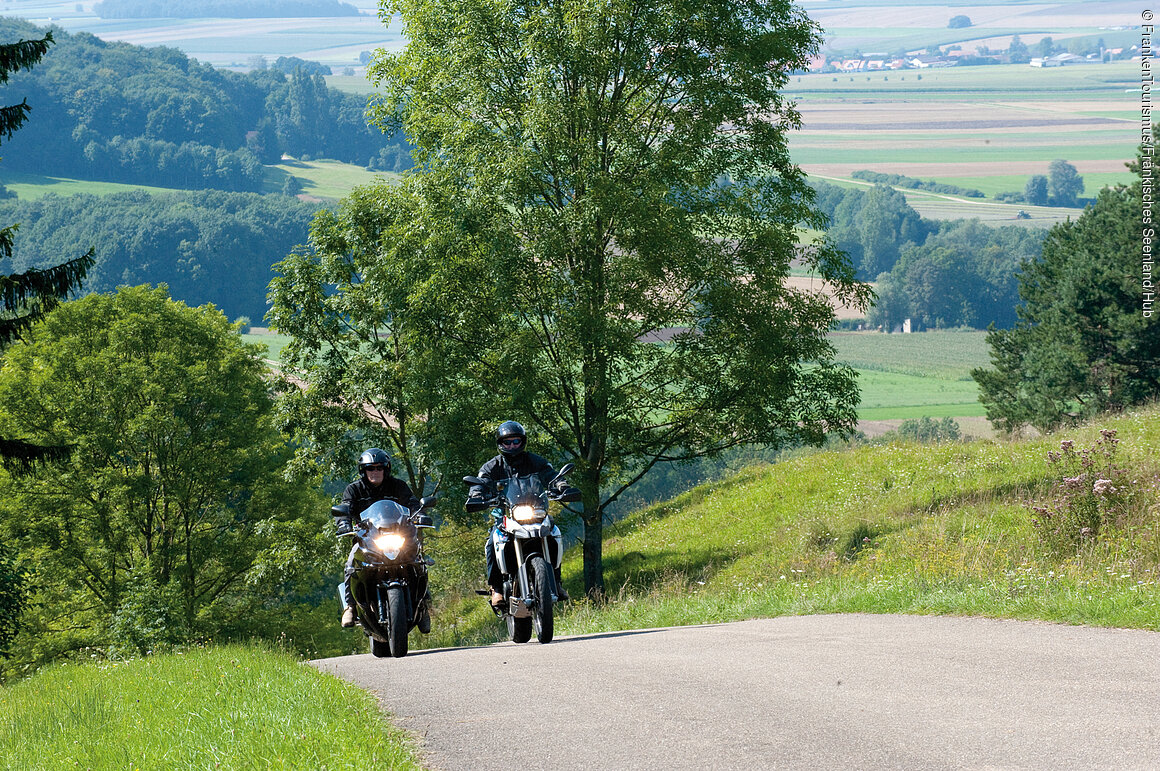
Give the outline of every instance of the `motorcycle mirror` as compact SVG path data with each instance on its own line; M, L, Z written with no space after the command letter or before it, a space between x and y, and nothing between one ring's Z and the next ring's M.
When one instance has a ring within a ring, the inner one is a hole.
M344 518L350 516L350 507L348 503L341 503L331 507L331 516L337 518Z
M566 463L560 470L557 475L557 478L562 477L566 475L572 471L575 467L574 463Z
M424 510L431 507L435 505L438 499L437 496L429 496L421 499L420 504L420 511Z
M467 484L484 486L488 485L488 481L475 476L463 476L463 482Z

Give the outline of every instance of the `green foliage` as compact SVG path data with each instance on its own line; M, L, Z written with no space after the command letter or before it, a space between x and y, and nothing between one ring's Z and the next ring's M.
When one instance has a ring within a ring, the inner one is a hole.
M6 656L8 646L18 630L20 617L26 603L28 590L26 573L17 566L14 552L5 544L0 544L0 658Z
M972 26L971 20L967 15L958 15L952 16L948 22L948 28L953 29L957 29L968 28Z
M1033 205L1047 205L1049 196L1048 189L1048 178L1044 175L1034 175L1029 178L1025 188L1023 196L1025 201Z
M36 137L16 135L4 158L12 169L35 173L182 188L258 191L262 186L262 163L275 164L283 153L318 156L365 164L386 146L406 144L401 136L392 140L366 124L364 99L327 88L322 74L311 75L297 69L289 76L271 67L243 75L201 64L172 48L109 43L85 33L75 34L54 30L55 44L33 72L12 77L12 89L38 94ZM47 32L19 19L1 18L1 39L39 38Z
M1048 200L1052 205L1061 206L1077 206L1078 195L1084 191L1084 182L1073 165L1063 160L1053 160L1049 166L1047 186Z
M242 315L260 319L266 312L266 288L274 274L271 265L306 238L311 220L319 205L283 197L211 191L150 195L141 191L104 195L47 196L31 201L0 202L0 222L7 218L21 223L11 260L0 260L0 269L26 271L49 262L56 256L95 248L95 264L87 276L86 289L110 293L123 284L167 284L173 297L193 306L211 302L230 317Z
M0 690L0 767L45 771L76 765L92 769L135 768L383 768L416 771L421 768L412 740L386 721L373 695L280 651L248 646L225 646L194 649L125 662L54 666Z
M819 47L819 28L792 5L711 0L694 3L557 0L539 8L471 1L454 9L440 0L398 0L385 9L402 17L409 43L401 53L378 52L369 73L382 92L374 111L376 124L411 137L421 174L403 211L422 212L422 226L403 219L372 239L434 262L465 262L449 246L472 255L474 293L464 293L444 326L468 351L471 377L491 397L475 409L474 427L486 416L519 417L548 440L548 454L576 461L575 481L583 492L587 591L602 590L600 550L604 509L655 464L715 454L735 444L821 442L827 431L850 431L858 398L851 371L835 364L825 335L834 315L826 299L784 286L800 227L823 224L801 173L790 161L786 133L798 116L779 90ZM841 254L823 241L805 257L845 300L862 307L870 295ZM458 300L459 278L445 275L406 288ZM459 207L472 214L468 230Z
M851 178L865 180L878 185L897 186L909 189L925 190L931 192L979 198L985 197L983 192L976 189L971 189L929 180L923 180L897 174L891 174L866 170L856 170L850 173Z
M225 317L209 305L195 310L169 299L165 289L138 287L61 304L32 329L27 340L10 347L0 369L0 430L75 448L67 463L4 483L0 530L35 573L22 631L13 646L15 663L39 663L85 647L112 652L209 637L278 633L277 625L258 625L264 612L274 612L295 587L318 579L320 567L333 559L325 533L325 509L316 494L283 481L282 471L290 450L272 424L272 407L259 348L244 345Z
M76 289L95 261L91 248L86 254L56 265L63 251L50 255L52 267L38 267L18 273L0 274L0 349L7 345ZM0 463L9 470L28 472L37 462L59 460L67 455L68 448L59 444L46 446L0 434ZM15 71L29 69L40 60L53 42L52 33L46 33L43 38L0 45L0 83L6 83ZM8 141L27 118L30 109L26 100L18 105L0 107L0 135ZM19 225L0 226L0 262L7 262L12 255L15 234ZM0 635L12 631L10 626L0 630ZM15 608L15 600L10 600L9 608Z
M1095 204L1075 220L1056 225L1047 235L1040 258L1024 262L1019 280L1018 323L1010 330L993 329L987 338L992 348L992 368L974 371L990 421L1007 432L1028 424L1047 430L1160 397L1160 317L1144 313L1141 268L1141 214L1143 206L1141 181L1131 186L1102 190Z
M919 419L905 420L896 431L887 432L880 440L885 441L890 441L901 439L924 444L940 443L961 441L962 435L957 423L952 417L945 417L938 421L925 416Z
M1097 539L1109 528L1124 530L1130 516L1139 521L1147 507L1142 481L1132 479L1127 469L1119 465L1117 457L1118 441L1115 430L1103 429L1099 439L1089 448L1077 451L1074 439L1060 441L1060 450L1048 452L1048 459L1057 478L1049 492L1047 499L1032 507L1031 518L1043 543L1055 554L1064 557L1072 555L1084 543Z
M911 318L916 329L967 327L983 328L991 324L1006 328L1016 322L1015 306L1018 300L1017 270L1019 266L1033 259L1039 254L1044 231L1013 226L990 227L974 220L947 223L920 245L908 246L891 270L879 276L877 291L881 300L867 316L868 321L887 330L896 329L905 318Z

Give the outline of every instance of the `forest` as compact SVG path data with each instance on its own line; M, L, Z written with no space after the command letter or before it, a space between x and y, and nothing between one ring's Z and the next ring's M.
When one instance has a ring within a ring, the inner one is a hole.
M908 204L902 192L881 184L867 190L846 188L814 180L819 208L830 218L830 237L849 255L861 279L876 282L877 303L867 313L867 322L891 332L909 318L915 329L967 327L983 329L992 324L1003 329L1015 324L1019 268L1038 256L1046 230L1014 226L992 227L973 220L936 221L924 219Z
M102 40L88 33L73 34L53 28L54 44L35 69L13 73L5 90L9 102L24 99L31 107L28 132L20 132L6 142L5 165L8 169L47 175L187 189L210 189L257 192L262 188L262 165L277 163L283 156L328 158L395 171L410 167L409 145L400 137L389 137L367 123L365 98L329 89L322 76L296 69L289 75L272 67L242 75L200 63L171 47L149 48ZM16 19L0 18L0 39L36 39L48 31Z
M33 201L0 200L0 222L18 222L13 259L0 261L0 272L16 272L58 262L61 256L96 250L96 263L85 281L85 290L98 293L110 292L123 285L167 284L172 295L193 307L211 302L231 319L244 315L259 323L266 311L266 288L273 276L272 265L306 240L311 220L321 206L286 196L206 191L154 195L139 191L105 195L46 196Z

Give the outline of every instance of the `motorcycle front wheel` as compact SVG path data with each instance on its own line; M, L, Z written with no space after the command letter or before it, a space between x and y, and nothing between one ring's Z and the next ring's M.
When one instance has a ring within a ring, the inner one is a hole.
M387 592L390 652L392 656L397 658L405 656L408 650L409 615L407 611L408 603L405 588L401 586L391 586Z
M532 617L517 618L510 615L505 615L509 638L515 643L525 643L530 640L532 633Z
M531 574L535 597L535 605L533 615L536 638L542 644L551 642L554 635L554 622L553 591L554 583L553 574L546 561L539 555L535 555L530 558L528 566Z
M389 657L390 653L390 647L388 643L377 640L373 637L369 637L371 654L377 658Z

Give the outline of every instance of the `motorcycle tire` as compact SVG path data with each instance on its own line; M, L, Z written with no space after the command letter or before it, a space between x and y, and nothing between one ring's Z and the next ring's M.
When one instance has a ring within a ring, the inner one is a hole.
M536 601L533 613L534 625L537 641L543 644L551 642L554 635L554 618L553 595L554 581L553 572L541 555L535 555L530 558L528 566L532 579L533 589Z
M391 586L387 592L389 635L389 645L391 657L399 658L405 656L408 651L408 638L409 626L408 601L404 586Z
M532 635L533 627L532 618L528 617L521 618L517 618L510 615L505 615L509 637L513 643L525 643L529 641Z

